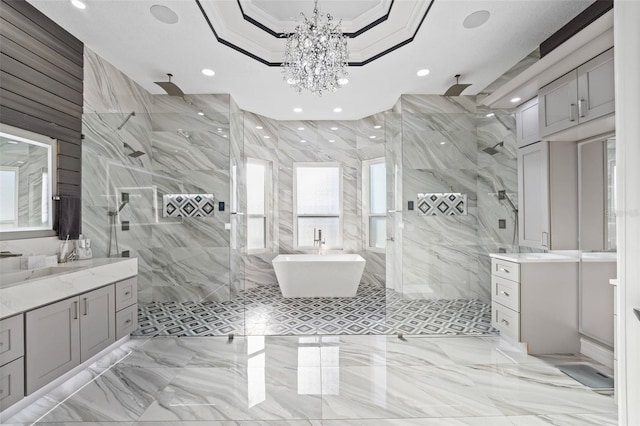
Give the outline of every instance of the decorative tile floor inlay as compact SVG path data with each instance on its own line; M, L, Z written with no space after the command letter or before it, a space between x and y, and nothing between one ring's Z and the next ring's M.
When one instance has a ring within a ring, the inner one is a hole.
M405 300L393 290L361 284L355 298L283 298L277 284L249 289L238 294L233 300L224 302L156 302L139 306L139 328L134 332L133 336L209 336L233 334L245 335L390 334L400 333L407 334L490 335L498 333L491 325L491 309L489 305L477 300Z

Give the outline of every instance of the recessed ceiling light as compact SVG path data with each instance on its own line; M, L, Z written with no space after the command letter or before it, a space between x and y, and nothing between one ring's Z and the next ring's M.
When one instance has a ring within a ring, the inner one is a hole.
M494 116L496 114L492 113L489 113L485 115L487 116L485 117L489 118Z
M338 129L338 127L334 127L336 126L329 128L333 131L339 130Z
M219 132L222 132L222 128L217 128L218 133Z
M307 141L303 139L299 141L302 143L306 143Z
M17 141L13 141L11 140L7 142L10 144L18 144L18 142Z
M342 108L338 107L337 107L333 109L333 112L338 113L342 112Z
M270 136L266 135L262 137L265 139L270 139Z
M206 68L201 70L202 74L204 74L206 76L213 76L215 75L215 71Z
M329 141L330 143L334 143L335 141L335 139L330 139Z
M17 161L18 164L23 164L26 162L24 161Z
M224 139L225 138L229 137L227 135L223 135Z
M463 27L469 29L480 27L488 21L490 17L490 13L485 10L481 10L474 12L469 15L464 19L463 23Z
M305 129L304 127L298 127L297 130L302 131L306 130Z
M256 129L261 130L264 128L261 126L255 126Z
M338 80L338 84L341 85L345 85L349 83L349 79L345 78L342 78Z
M200 111L197 113L197 114L201 116L204 116L205 115L204 112Z
M86 9L86 4L79 0L70 0L70 3L75 7L82 10Z
M298 107L294 108L293 111L297 113L301 113L303 111L302 108Z
M421 77L426 76L430 73L430 70L428 69L419 69L421 70L417 71L417 76Z
M162 5L153 5L150 9L150 13L159 21L166 24L173 24L177 23L179 19L177 14L174 11L167 7ZM71 0L76 1L78 0Z
M379 125L376 125L375 124L374 129L379 129L383 126Z
M443 141L439 143L441 144L439 145L444 145L447 143Z
M369 136L370 139L376 139L376 136L374 135Z
M515 103L521 101L521 98L519 97L515 97L510 100L511 103Z

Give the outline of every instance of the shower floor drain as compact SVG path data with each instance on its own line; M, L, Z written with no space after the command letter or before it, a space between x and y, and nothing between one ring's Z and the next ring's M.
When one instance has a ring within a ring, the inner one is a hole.
M593 389L600 390L613 389L614 385L614 379L590 366L583 364L566 364L557 366L562 372L588 387Z

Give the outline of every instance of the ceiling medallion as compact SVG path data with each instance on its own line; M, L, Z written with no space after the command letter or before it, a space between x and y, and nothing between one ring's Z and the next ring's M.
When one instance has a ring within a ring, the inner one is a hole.
M309 19L301 12L303 21L299 21L293 33L287 34L287 39L283 62L283 73L285 81L301 93L303 89L311 92L320 97L324 91L334 92L341 86L339 82L348 75L347 68L348 60L347 37L342 34L341 21L334 25L332 16L327 13L325 21L319 11L315 0L313 14Z

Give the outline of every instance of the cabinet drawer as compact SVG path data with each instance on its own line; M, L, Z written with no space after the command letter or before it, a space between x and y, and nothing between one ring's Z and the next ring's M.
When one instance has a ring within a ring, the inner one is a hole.
M128 335L137 329L137 304L128 307L116 313L116 339L120 339Z
M20 400L24 397L24 358L19 358L1 367L0 368L0 411L2 411Z
M24 324L23 315L21 314L0 321L0 366L14 360L24 355Z
M512 338L518 341L520 340L520 314L498 303L492 302L492 325L503 334Z
M513 281L518 282L520 281L520 265L517 263L506 261L499 259L492 258L492 275L503 278Z
M133 304L137 303L137 277L133 277L116 283L116 311L119 311Z
M492 276L492 301L498 302L500 304L517 312L520 312L520 284L516 282L504 279L496 276Z

